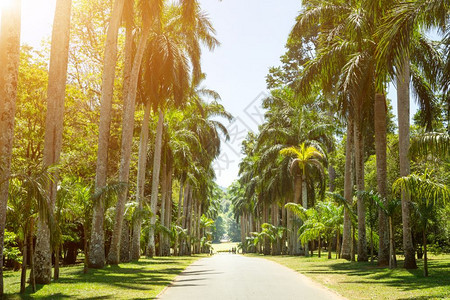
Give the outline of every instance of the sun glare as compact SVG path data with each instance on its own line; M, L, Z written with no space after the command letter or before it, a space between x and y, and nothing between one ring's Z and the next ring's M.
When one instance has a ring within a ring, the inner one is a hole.
M0 0L0 11L4 8L5 8L11 5L13 1L14 0Z

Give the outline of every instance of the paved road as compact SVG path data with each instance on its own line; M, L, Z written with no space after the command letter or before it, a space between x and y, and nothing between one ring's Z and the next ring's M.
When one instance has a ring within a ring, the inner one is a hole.
M274 262L260 258L248 257L230 254L218 254L212 257L201 259L194 263L178 276L175 280L157 299L164 300L199 300L266 299L277 300L286 299L343 299L343 298L325 289L312 281L305 276Z

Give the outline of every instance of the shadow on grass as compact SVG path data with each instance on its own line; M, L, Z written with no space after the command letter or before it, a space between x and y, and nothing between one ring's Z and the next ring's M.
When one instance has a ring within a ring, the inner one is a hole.
M89 269L87 274L84 274L81 266L63 268L64 271L58 281L51 284L50 289L54 285L61 285L65 286L65 290L80 284L88 286L109 286L115 289L143 291L148 291L153 290L157 287L166 286L170 284L174 276L182 272L187 265L185 261L191 261L193 258L179 258L175 259L155 258L153 259L145 259L129 263L112 266L109 265L102 269ZM113 299L118 298L114 295L95 296L90 298L72 294L62 293L55 289L55 293L48 296L40 296L32 293L30 285L28 286L25 294L9 294L5 295L4 299L71 299L75 298L92 299ZM36 285L37 292L45 286L43 285ZM137 299L149 299L147 298L134 298Z
M447 260L434 259L429 261L429 277L424 277L423 272L422 261L418 259L419 268L412 270L402 269L403 261L398 261L399 268L395 269L391 269L384 267L378 267L374 264L370 263L343 262L339 262L323 265L319 265L312 270L299 269L300 272L306 274L337 274L341 273L355 278L355 280L345 281L345 283L355 283L390 286L405 291L425 289L433 289L439 287L450 287L450 262ZM445 290L442 295L425 296L417 299L426 299L449 296L450 291L448 289L446 293Z

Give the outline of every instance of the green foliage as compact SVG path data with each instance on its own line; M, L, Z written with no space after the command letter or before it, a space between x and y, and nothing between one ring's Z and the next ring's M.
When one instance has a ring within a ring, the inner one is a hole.
M18 263L22 263L22 257L21 252L18 246L18 237L15 233L7 231L5 231L4 240L4 245L3 252L4 258L6 261L6 266L11 266L14 262Z

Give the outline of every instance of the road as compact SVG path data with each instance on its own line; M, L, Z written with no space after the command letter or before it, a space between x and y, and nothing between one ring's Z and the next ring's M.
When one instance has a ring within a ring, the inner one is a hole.
M274 300L289 299L315 300L324 299L344 299L317 284L305 276L274 262L260 258L229 254L218 254L212 257L201 259L194 263L178 276L172 284L156 298L162 300L199 300L268 299Z

